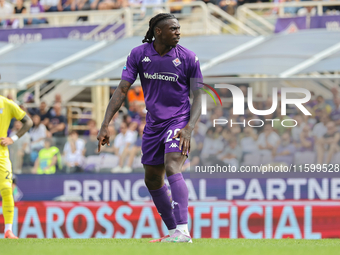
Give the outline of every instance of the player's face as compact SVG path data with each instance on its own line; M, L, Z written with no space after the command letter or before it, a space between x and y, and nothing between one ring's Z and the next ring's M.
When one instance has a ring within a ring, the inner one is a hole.
M168 19L170 20L166 20L166 22L163 26L161 30L160 36L161 42L167 46L172 46L172 47L176 46L179 41L180 37L180 26L177 19Z

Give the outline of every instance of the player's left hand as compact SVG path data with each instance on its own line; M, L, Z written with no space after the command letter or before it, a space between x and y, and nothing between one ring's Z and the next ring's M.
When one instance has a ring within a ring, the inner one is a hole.
M186 155L188 151L189 154L190 152L190 142L192 130L190 127L187 126L185 127L177 132L177 133L173 138L173 139L180 138L179 148L182 152L182 155Z
M10 145L14 143L12 139L9 137L1 137L0 139L0 143L2 146L6 146Z

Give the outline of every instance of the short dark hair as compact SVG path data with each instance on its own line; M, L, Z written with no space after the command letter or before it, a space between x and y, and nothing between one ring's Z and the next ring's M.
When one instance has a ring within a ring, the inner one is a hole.
M151 43L154 36L154 29L158 22L168 19L177 19L173 14L167 13L161 13L159 14L150 19L149 24L149 28L143 40L142 41L143 43L148 42L146 43Z

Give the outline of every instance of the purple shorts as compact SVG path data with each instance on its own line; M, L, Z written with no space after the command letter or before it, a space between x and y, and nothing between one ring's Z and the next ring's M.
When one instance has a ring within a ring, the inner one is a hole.
M141 160L142 164L151 165L157 165L164 164L164 158L166 153L175 152L182 152L179 148L179 144L180 140L179 138L173 139L173 135L174 137L180 129L184 128L187 124L188 120L177 122L172 122L167 125L161 129L152 129L146 125L144 129L144 134L143 132L141 151L142 149L142 158Z

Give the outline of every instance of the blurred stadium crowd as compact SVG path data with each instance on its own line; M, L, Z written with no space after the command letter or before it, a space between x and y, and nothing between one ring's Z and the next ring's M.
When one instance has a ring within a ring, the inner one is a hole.
M25 0L0 0L0 26L8 26L17 27L15 20L1 20L1 16L7 14L34 13L32 14L47 12L83 11L94 10L106 10L117 9L125 7L129 7L140 6L144 8L143 6L161 4L165 2L190 2L193 0ZM245 3L249 3L272 2L268 0L198 0L207 3L215 4L225 11L232 15L234 14L237 7ZM311 7L285 7L285 13L289 14L305 15L309 13L316 16L316 7L311 6ZM46 18L33 18L29 19L25 19L25 25L34 25L47 23ZM324 13L330 12L339 14L340 6L328 6L323 8ZM171 8L171 13L182 13L182 6L175 6ZM292 2L296 0L274 0L273 2ZM277 11L274 7L273 12Z
M340 150L340 96L334 88L332 100L326 100L320 95L312 95L312 99L304 105L312 115L305 115L296 108L288 108L286 117L281 115L280 102L275 112L267 116L256 116L249 111L246 102L245 107L246 111L244 116L233 115L232 102L225 104L221 107L214 107L209 110L210 114L201 117L192 134L191 151L190 156L183 166L183 170L189 170L189 167L197 165L228 164L238 167L242 165L256 165L272 163L300 165L306 163L339 163L340 156L336 157ZM98 153L97 135L98 131L95 120L86 121L86 131L76 131L67 126L66 110L63 106L61 96L57 94L51 108L47 107L46 103L42 101L38 108L26 108L24 103L20 106L33 118L34 125L31 130L10 147L10 155L13 165L14 173L52 174L60 172L72 173L77 172L98 172L129 173L133 171L142 171L141 158L141 145L146 113L143 93L140 86L135 86L129 90L125 106L128 110L126 115L122 111L115 115L109 127L110 133L110 146L106 146ZM256 98L264 98L253 103L256 110L262 110L272 108L272 98L265 98L259 93ZM21 128L21 122L13 120L8 135L13 135ZM219 95L223 98L232 98L228 89L219 89ZM213 119L227 119L229 124L213 126ZM281 124L284 119L294 119L298 123L294 128L284 126L295 126L293 120L288 120ZM247 91L246 86L240 86L246 96ZM248 120L253 120L250 125L262 127L250 127ZM231 121L238 124L230 125ZM259 120L263 120L263 127ZM275 119L267 122L266 119Z

